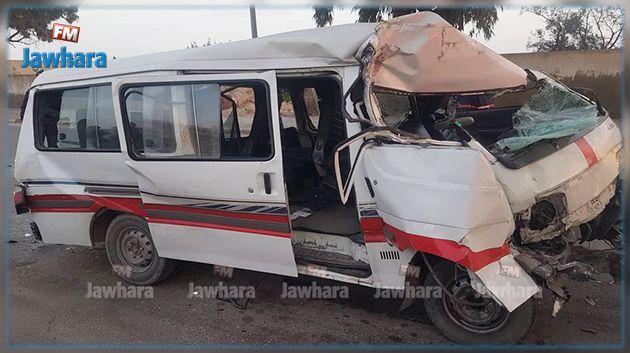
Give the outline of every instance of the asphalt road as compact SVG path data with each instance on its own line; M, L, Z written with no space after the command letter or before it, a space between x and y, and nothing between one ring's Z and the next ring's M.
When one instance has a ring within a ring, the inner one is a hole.
M43 244L34 240L29 229L30 215L18 215L10 208L10 269L9 340L11 344L247 344L322 344L449 344L426 319L421 303L400 314L397 310L399 302L391 299L375 299L373 290L356 286L349 286L349 299L281 299L284 277L237 270L231 285L253 285L260 281L255 297L244 310L217 299L189 298L191 281L195 285L216 285L223 280L214 276L210 265L181 262L172 277L153 287L153 299L99 299L87 297L89 286L116 286L120 280L111 270L104 250L84 247ZM539 302L537 323L524 344L619 344L621 332L620 286L618 274L619 258L614 255L595 260L596 267L603 270L611 269L617 280L616 284L608 286L594 283L571 283L568 287L572 294L571 300L555 319L551 317L551 298L548 294ZM319 284L338 285L329 281ZM18 127L12 127L12 133L16 134ZM307 284L316 279L306 278Z

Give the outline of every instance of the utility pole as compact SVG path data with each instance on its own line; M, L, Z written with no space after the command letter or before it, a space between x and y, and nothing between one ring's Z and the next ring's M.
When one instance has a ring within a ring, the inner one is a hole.
M254 5L249 6L250 16L251 32L252 38L258 38L257 31L256 14Z

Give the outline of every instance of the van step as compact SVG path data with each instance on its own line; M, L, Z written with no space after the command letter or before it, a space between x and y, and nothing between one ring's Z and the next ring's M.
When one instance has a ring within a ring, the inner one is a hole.
M345 269L352 269L364 271L370 271L370 265L364 262L353 259L352 257L348 255L313 249L310 249L302 247L294 247L294 253L295 257L298 262L315 264Z

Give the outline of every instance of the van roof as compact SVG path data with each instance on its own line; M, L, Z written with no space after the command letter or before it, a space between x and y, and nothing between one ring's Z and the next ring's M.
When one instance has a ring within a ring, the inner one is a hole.
M108 58L108 68L72 69L57 69L45 71L34 80L33 86L46 84L147 72L171 70L262 70L312 68L353 65L358 63L354 56L359 48L374 31L375 23L356 23L288 32L252 39L194 48L183 49L118 59Z

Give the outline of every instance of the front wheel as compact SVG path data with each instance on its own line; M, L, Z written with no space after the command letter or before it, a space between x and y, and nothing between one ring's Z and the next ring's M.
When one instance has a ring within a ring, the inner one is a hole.
M176 261L159 257L150 234L148 225L144 219L133 215L124 214L115 218L110 224L106 233L106 250L111 266L118 275L127 282L137 285L148 285L156 283L166 278L174 271Z
M467 272L454 263L443 261L434 266L434 271L445 289L449 293L444 293L438 298L429 298L424 301L425 308L427 315L436 328L447 338L455 343L466 344L515 344L522 340L532 328L535 320L535 303L532 298L511 312L491 298L481 296L473 289ZM433 275L428 273L423 283L428 288L439 286Z

